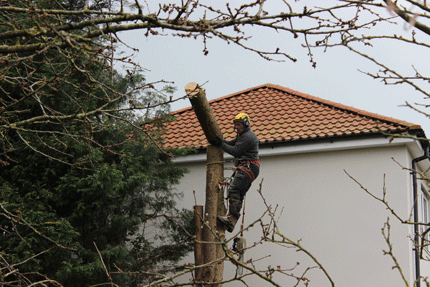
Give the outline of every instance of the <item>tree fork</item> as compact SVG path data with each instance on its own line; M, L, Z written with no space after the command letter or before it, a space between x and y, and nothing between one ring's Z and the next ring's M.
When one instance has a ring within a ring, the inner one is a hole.
M224 239L225 229L221 226L217 226L216 215L223 215L226 211L222 189L219 183L224 180L223 171L224 166L223 161L223 153L220 148L209 144L207 147L207 159L206 194L204 218L204 229L198 228L196 230L202 232L202 242L208 242L203 244L202 252L203 260L196 259L196 264L198 262L209 263L223 256L222 246L214 243ZM196 83L188 83L184 89L189 97L191 104L208 141L217 137L222 137L222 133L206 98L205 91ZM196 280L208 282L212 283L221 281L223 277L223 264L222 260L220 263L204 268L204 270L196 272ZM209 285L213 287L218 285ZM202 276L200 279L197 275Z

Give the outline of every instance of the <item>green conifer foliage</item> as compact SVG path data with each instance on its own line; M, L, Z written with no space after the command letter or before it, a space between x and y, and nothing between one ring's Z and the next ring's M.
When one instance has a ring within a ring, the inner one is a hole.
M25 286L35 282L68 286L86 286L111 282L122 286L135 285L153 279L146 270L167 271L171 263L179 260L191 250L191 211L175 209L175 203L181 197L170 188L178 182L185 170L171 166L171 155L182 151L162 150L163 123L171 119L165 115L169 112L168 99L174 88L166 86L162 91L150 90L153 86L145 81L141 70L131 67L124 76L112 68L111 51L106 45L107 39L94 39L87 43L75 44L58 32L50 48L36 53L18 53L10 56L11 61L2 61L0 83L0 120L2 143L0 151L0 267L3 283L13 286ZM6 12L0 15L0 32L26 27L33 33L14 40L29 43L43 42L43 31L52 35L56 33L48 24L56 22L78 22L83 19L65 15L24 14L14 19ZM83 1L41 3L36 1L35 5L72 9L85 5ZM5 40L0 44L7 45L11 40ZM16 7L25 4L16 1Z
M177 183L184 171L170 166L170 156L152 142L160 142L161 118L154 122L139 116L132 120L135 125L144 122L153 127L151 132L144 133L123 121L96 115L89 120L103 123L104 128L92 134L92 141L80 140L75 137L46 134L23 133L27 140L34 141L33 146L38 152L27 146L17 137L11 143L16 149L8 155L13 161L2 168L0 183L2 211L0 219L2 230L0 238L3 255L9 264L26 262L20 266L20 272L37 272L66 286L86 286L110 281L125 284L135 284L151 277L143 275L138 271L151 269L159 262L175 262L191 250L190 237L183 231L190 228L191 212L175 210L175 205L178 195L172 192L171 185ZM68 124L67 129L84 134L93 130L82 122ZM60 143L64 146L61 152L50 149ZM152 99L156 101L154 94L147 94L141 101ZM104 260L107 270L113 273L109 279L100 257ZM42 276L34 274L28 280L42 280ZM58 160L51 159L44 154L55 154ZM55 126L46 125L45 130L55 130ZM59 101L55 103L60 110L74 107L59 107ZM116 274L130 271L132 275ZM20 279L12 276L11 281ZM163 235L162 242L158 236ZM164 112L158 109L157 114Z

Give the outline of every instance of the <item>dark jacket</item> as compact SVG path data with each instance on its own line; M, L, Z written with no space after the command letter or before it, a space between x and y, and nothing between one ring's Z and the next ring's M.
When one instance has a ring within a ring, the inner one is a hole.
M235 157L235 162L240 162L248 160L255 160L259 159L258 150L259 152L259 142L257 137L253 131L248 126L244 131L231 141L223 140L221 147L224 151L231 155Z

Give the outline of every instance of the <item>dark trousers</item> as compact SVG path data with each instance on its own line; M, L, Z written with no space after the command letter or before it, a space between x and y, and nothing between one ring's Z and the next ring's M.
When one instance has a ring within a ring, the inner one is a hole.
M233 179L228 189L229 209L229 213L238 219L239 219L244 197L251 186L252 182L250 177L245 171L238 169L235 174ZM254 164L250 164L249 167L254 175L254 179L258 177L260 169L258 165Z

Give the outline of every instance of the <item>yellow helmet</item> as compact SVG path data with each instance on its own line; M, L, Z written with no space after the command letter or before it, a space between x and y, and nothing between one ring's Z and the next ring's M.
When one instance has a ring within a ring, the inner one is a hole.
M240 113L235 117L234 122L241 122L244 126L245 128L250 126L250 119L248 115L244 113Z

